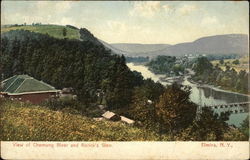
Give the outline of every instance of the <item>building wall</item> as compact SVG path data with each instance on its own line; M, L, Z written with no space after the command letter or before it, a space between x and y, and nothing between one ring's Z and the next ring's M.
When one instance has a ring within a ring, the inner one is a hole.
M9 96L10 99L17 100L24 102L28 102L27 101L32 103L34 104L38 104L46 100L47 99L52 98L50 97L56 96L56 93L34 93L36 94L31 94L17 95L13 95Z
M110 120L113 121L120 121L121 119L121 117L117 115L115 115L111 117Z

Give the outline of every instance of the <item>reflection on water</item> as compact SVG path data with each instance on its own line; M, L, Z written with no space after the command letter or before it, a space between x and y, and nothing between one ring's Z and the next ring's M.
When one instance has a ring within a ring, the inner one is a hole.
M248 97L247 96L237 95L239 94L234 94L226 92L217 91L212 89L213 88L203 87L202 89L204 93L204 95L206 98L211 97L217 100L220 100L221 99L228 103L241 102L246 102L248 101Z
M206 105L213 105L224 104L241 102L245 102L249 101L249 96L244 95L230 92L225 91L221 90L216 90L213 88L204 86L200 87L195 84L190 83L189 81L185 80L183 83L183 85L188 85L192 87L192 91L190 97L191 100L196 103L203 106Z
M250 97L245 95L225 91L211 87L207 86L202 86L200 87L195 84L191 83L185 77L185 79L182 84L185 85L191 86L192 92L191 90L190 99L195 103L203 106L206 105L215 105L233 103L242 102L246 102L250 100ZM127 63L127 65L131 70L141 72L143 77L146 79L146 78L150 78L156 82L158 81L164 85L166 85L169 83L163 82L159 79L165 75L157 75L151 72L146 66L142 65L136 65L132 63ZM237 126L239 126L242 121L247 117L248 113L241 113L237 114L232 114L228 122L229 124L233 124Z

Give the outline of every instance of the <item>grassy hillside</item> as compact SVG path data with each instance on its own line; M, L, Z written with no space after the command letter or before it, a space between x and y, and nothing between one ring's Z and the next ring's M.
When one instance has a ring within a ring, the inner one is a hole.
M249 72L249 56L246 56L239 59L240 64L236 65L232 63L232 62L236 60L237 59L226 59L224 60L224 64L220 64L219 61L220 60L215 60L210 62L214 65L214 66L218 64L219 64L219 67L223 69L224 71L226 67L225 66L226 62L229 67L230 65L230 68L234 68L238 73L241 70L247 70L245 71Z
M49 109L44 107L27 104L22 103L3 100L0 99L0 106L1 119L0 128L1 132L0 139L3 140L7 140L44 141L131 141L154 140L158 140L157 136L151 132L146 131L120 122L100 121L96 121L90 118L85 117L78 114L72 114L67 111L53 111Z
M25 26L15 26L5 27L1 28L1 33L4 33L13 30L20 30L22 29L44 34L47 34L53 37L61 39L65 38L74 39L80 39L79 29L74 29L66 26L54 25L27 25ZM66 28L66 33L67 33L65 37L63 35L63 28Z

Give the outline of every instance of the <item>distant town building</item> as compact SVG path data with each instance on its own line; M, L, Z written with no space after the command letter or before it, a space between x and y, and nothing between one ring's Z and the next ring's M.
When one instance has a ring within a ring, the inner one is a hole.
M109 120L114 121L120 121L121 119L122 118L118 115L112 112L108 111L107 111L101 116Z
M27 75L16 75L14 76L9 78L1 82L1 87L0 96L2 97L9 98L13 100L18 100L24 102L30 102L34 104L38 104L49 98L56 98L60 90L57 90L52 86L41 81L34 79L34 78Z
M63 88L60 92L60 97L66 97L74 99L78 98L77 97L77 96L73 94L73 88L71 87L67 88Z
M103 121L105 119L102 117L98 117L96 118L92 118L96 121Z
M69 87L71 88L63 88L61 91L62 94L72 94L73 92L73 88Z
M123 116L119 116L121 117L121 121L126 123L129 124L134 124L135 122L135 121Z
M105 110L103 109L107 108L107 106L100 104L102 105L98 105L98 108L102 110Z
M148 99L147 102L148 104L152 104L153 102L153 101Z

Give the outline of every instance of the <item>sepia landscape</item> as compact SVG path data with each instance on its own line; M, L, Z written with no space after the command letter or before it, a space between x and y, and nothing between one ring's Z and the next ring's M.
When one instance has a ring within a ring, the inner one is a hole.
M136 1L102 2L94 1L80 2L68 1L21 1L17 2L9 1L3 1L1 6L0 100L0 111L1 115L0 130L0 141L249 141L249 109L250 105L249 78L249 8L247 2L192 2L148 1L144 2Z

